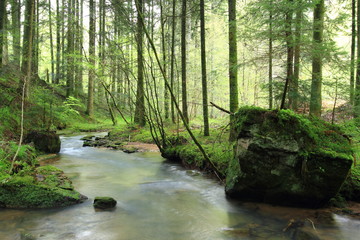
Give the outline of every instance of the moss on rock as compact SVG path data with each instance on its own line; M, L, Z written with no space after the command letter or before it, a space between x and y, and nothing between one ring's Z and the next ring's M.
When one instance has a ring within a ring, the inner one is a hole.
M237 124L236 128L238 136L234 153L235 157L230 160L227 177L226 192L229 196L247 200L268 202L283 205L293 205L311 207L317 207L325 204L328 200L336 195L347 176L353 160L353 149L348 137L342 132L340 128L316 118L311 118L296 114L289 110L269 110L245 107L239 110L236 114Z

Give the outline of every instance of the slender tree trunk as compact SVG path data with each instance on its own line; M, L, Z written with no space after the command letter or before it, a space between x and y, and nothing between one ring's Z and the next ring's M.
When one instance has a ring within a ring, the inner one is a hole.
M201 34L201 59L202 79L202 86L203 106L203 111L204 131L204 136L208 136L210 135L209 130L209 123L208 102L207 84L206 63L206 51L205 30L205 7L204 0L200 0L200 14Z
M95 61L95 11L96 1L94 0L90 0L89 5L90 16L89 21L89 61L91 66L90 66L88 78L88 90L87 113L90 118L94 118L94 86L95 70L94 70L96 62Z
M40 53L39 42L39 21L40 23L39 14L39 0L36 0L35 2L33 26L33 34L32 32L33 38L33 45L32 50L33 48L32 59L32 75L34 76L38 76L39 64L39 57Z
M355 117L359 117L360 115L360 0L357 0L357 22L356 20L357 28L356 36L357 38L357 51L356 56L357 59L356 64L356 73L355 92L355 107L354 111Z
M172 7L172 24L171 47L171 61L170 76L171 74L170 84L171 90L174 91L174 86L175 68L174 70L175 64L175 38L176 20L176 15L175 17L176 9L176 0L173 0ZM173 123L175 123L175 111L174 102L172 98L171 99L171 118Z
M136 100L135 109L134 122L140 125L141 126L145 126L146 122L145 115L145 107L144 88L144 84L143 61L143 27L141 23L141 20L143 12L143 0L136 0L136 7L138 12L137 19L137 58L138 70L137 74L138 76L137 83L137 87Z
M186 57L187 59L186 50L186 34L187 34L186 30L186 26L187 16L186 18L187 10L187 0L182 0L182 4L181 31L181 55L182 75L182 111L185 119L188 124L189 122L188 112L187 95L187 81L186 77L187 71L186 66L187 68Z
M321 117L322 97L322 76L323 44L324 17L325 11L324 0L319 0L315 6L314 10L313 31L313 40L312 73L311 93L310 104L310 115Z
M61 18L60 11L59 0L56 0L56 66L55 83L58 84L59 84L60 75L61 69L60 71L61 55L61 36L60 32L61 28Z
M4 44L5 25L6 11L6 0L0 0L0 67L1 69L3 60L4 56L4 52L3 50Z
M286 76L286 80L283 93L280 109L284 109L285 108L286 96L288 92L289 87L290 89L289 94L288 99L289 97L289 106L291 106L293 99L293 91L292 87L293 75L293 69L294 51L293 42L294 44L293 37L292 25L293 17L292 4L293 0L288 0L289 4L289 9L287 10L286 17L286 26L285 35L286 39L287 57L286 72L287 72Z
M236 0L228 0L229 24L228 22L229 28L229 78L230 98L229 103L230 101L230 111L234 113L238 110L239 105L238 94L238 82L237 51L237 35L236 12ZM235 125L236 127L235 118L233 115L230 115L230 133L229 140L233 142L236 138Z
M351 56L350 75L350 104L352 105L354 104L355 86L355 59L356 39L356 14L356 0L352 0L352 16L351 35Z
M292 90L293 96L292 104L291 108L295 111L299 110L298 109L299 92L299 84L300 66L300 62L301 44L301 40L302 22L302 18L303 12L302 14L302 9L299 5L296 12L295 27L295 38L294 59L294 71L292 85Z
M23 88L25 84L24 94L25 98L29 98L30 89L31 83L31 76L32 56L33 50L32 52L33 44L33 26L35 15L34 17L35 9L35 0L26 0L25 5L25 14L26 18L25 19L24 29L23 42L23 53L21 70L23 75L23 77L19 87L19 89L23 89Z
M70 0L68 4L68 17L67 48L67 56L66 58L67 62L66 64L67 68L66 89L66 95L67 97L72 96L74 96L74 0Z
M54 65L54 56L53 41L52 24L52 15L51 4L51 0L49 0L48 5L49 3L49 27L50 43L51 61L51 82L54 83L55 83L55 77L54 79L55 74Z
M165 37L165 24L164 9L163 2L164 1L160 0L160 5L161 31L162 54L163 60L163 67L165 75L167 75L166 68L167 70L167 63ZM169 103L170 99L169 97L169 93L166 87L164 89L164 105L165 115L165 119L169 119Z
M272 109L273 107L273 77L272 79L273 71L273 11L272 6L273 8L273 4L272 0L270 2L269 21L269 55L268 74L268 78L269 90L268 88L269 94L268 98L269 100L269 109Z
M10 1L11 5L11 9L12 27L12 36L13 52L14 58L13 60L15 65L20 68L21 48L21 34L20 15L21 9L20 4L20 0L12 0Z

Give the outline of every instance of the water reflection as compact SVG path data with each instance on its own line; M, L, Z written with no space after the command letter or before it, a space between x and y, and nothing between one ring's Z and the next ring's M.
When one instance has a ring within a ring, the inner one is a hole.
M225 198L223 187L217 184L214 180L208 179L198 172L186 170L177 165L165 162L157 153L141 153L129 154L105 149L83 148L79 137L64 137L62 141L62 149L59 157L51 160L53 164L63 169L72 180L76 188L90 199L84 203L63 209L49 210L0 210L0 239L8 240L19 239L26 234L30 234L37 239L56 240L72 239L121 240L152 240L217 239L221 240L240 239L291 239L291 235L283 232L290 219L305 219L309 217L315 222L316 232L322 239L358 239L360 232L360 222L346 217L331 214L327 215L322 213L316 216L316 211L312 210L273 207L269 205L244 203L229 201ZM92 201L95 196L111 196L118 200L118 206L112 211L95 211L92 206ZM314 231L311 221L305 221L303 229L307 231Z

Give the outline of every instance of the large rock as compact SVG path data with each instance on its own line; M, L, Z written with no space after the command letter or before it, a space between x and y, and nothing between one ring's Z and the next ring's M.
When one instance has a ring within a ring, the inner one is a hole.
M236 115L238 137L234 148L235 156L230 162L228 170L226 185L226 192L228 196L246 200L266 202L281 205L287 205L309 207L319 207L327 203L329 199L336 195L347 176L352 163L352 149L349 139L336 127L318 119L311 119L296 114L288 110L268 110L247 107L239 110Z
M61 142L59 137L56 133L52 132L35 131L31 131L31 132L27 134L24 140L24 143L29 143L33 142L36 149L37 150L46 153L58 153L60 150L61 146Z
M68 206L82 202L88 197L82 196L79 192L75 191L70 180L64 175L63 171L55 167L48 165L50 166L37 167L32 175L14 175L8 178L7 180L0 183L0 208L16 208L20 209L27 208L54 208Z

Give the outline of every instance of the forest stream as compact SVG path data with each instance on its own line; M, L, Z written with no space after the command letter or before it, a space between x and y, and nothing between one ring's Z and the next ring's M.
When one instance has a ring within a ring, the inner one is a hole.
M107 149L82 147L81 136L62 137L62 148L59 156L51 160L52 164L62 169L70 177L78 191L90 198L85 203L61 209L29 210L22 210L0 209L0 240L27 239L70 240L76 239L87 240L188 240L208 239L213 240L248 239L291 239L291 234L286 233L288 224L290 219L307 219L301 229L315 232L321 239L332 240L338 239L357 240L360 235L360 221L349 217L328 212L324 210L312 210L278 207L262 204L246 204L227 200L224 193L224 187L196 171L186 170L178 165L166 162L158 153L150 152L129 154ZM105 211L96 211L91 204L95 196L110 196L116 199L118 203L116 209ZM312 216L321 216L322 220L315 221Z

